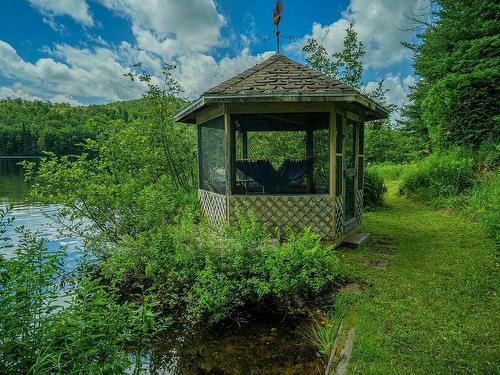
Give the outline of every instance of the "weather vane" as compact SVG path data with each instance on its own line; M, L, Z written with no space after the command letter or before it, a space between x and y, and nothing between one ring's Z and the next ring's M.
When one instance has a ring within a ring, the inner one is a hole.
M278 0L277 0L275 6L273 10L272 16L273 22L275 26L274 34L275 34L277 45L277 52L280 53L280 41L281 33L280 35L279 25L281 18L281 14L284 8L282 1ZM294 38L291 36L281 36L287 39L291 40ZM269 39L271 38L267 38L265 39Z

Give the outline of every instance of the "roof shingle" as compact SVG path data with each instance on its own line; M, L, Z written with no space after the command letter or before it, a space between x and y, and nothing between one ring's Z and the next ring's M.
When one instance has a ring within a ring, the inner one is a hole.
M359 92L337 80L315 71L304 65L298 63L281 54L276 53L265 61L227 80L205 92L203 96L227 95L264 94L310 94L343 95L356 94Z

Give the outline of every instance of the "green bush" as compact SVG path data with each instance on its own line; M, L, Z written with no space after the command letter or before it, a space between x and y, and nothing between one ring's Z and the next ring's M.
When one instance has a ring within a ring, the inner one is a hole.
M381 163L368 166L367 171L372 172L378 175L386 181L394 180L398 180L402 175L404 171L407 166L406 164Z
M494 68L479 73L465 74L451 74L442 79L432 86L423 102L423 119L428 129L433 148L437 150L444 150L454 145L465 146L477 146L486 141L498 142L500 134L500 125L498 93L498 88L500 84L500 72Z
M490 235L500 241L500 174L498 169L493 173L484 175L475 182L474 187L470 190L470 194L464 197L464 201L461 206L463 208L465 215L483 224L488 231Z
M365 141L364 154L366 162L371 163L399 163L406 162L412 158L416 152L417 147L414 145L415 141L409 136L398 129L392 128L389 124L378 128L374 126L369 122L365 128Z
M383 206L384 202L384 196L387 191L387 188L385 184L383 179L375 172L369 169L365 171L364 180L364 190L363 197L364 205L365 209L372 209Z
M429 200L435 200L441 198L448 198L456 196L473 186L474 182L474 161L471 155L460 150L456 150L445 154L433 154L409 167L402 176L400 187L400 192L407 195L420 197Z
M69 278L65 273L63 261L65 250L50 251L46 248L44 242L28 231L19 230L20 244L16 249L14 258L6 260L0 256L0 374L107 374L124 373L128 369L140 369L142 355L157 328L153 311L154 304L148 298L139 305L119 302L120 296L116 288L106 286L97 278L92 277L87 266L83 266L75 275ZM5 232L7 223L4 209L0 208L0 238Z
M183 323L196 324L203 322L214 324L228 318L235 318L240 312L253 309L265 304L267 308L279 310L300 305L320 295L341 280L339 262L331 248L320 246L320 238L307 229L300 235L290 234L285 242L281 243L270 239L255 221L241 218L238 224L223 231L216 231L205 223L195 224L187 218L177 225L160 227L141 238L131 241L127 245L111 253L110 257L102 263L103 272L109 277L118 278L131 287L142 284L153 285L165 312L180 319Z

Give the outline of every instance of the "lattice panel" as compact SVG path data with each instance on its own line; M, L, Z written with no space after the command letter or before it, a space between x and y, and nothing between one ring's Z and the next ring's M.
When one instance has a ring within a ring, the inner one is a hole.
M333 237L337 238L341 236L344 232L344 201L343 196L338 196L335 200L335 236Z
M330 195L310 195L282 196L278 195L254 196L249 195L243 196L236 195L229 197L230 214L232 215L238 211L242 213L253 212L259 221L272 231L276 229L283 231L288 227L295 231L300 231L305 227L311 227L312 231L316 233L325 239L331 239L333 235L333 203Z
M199 192L199 200L201 211L208 220L211 225L215 227L221 227L226 221L226 204L227 196L200 189Z
M356 225L360 225L362 220L363 210L363 191L362 189L357 191L356 197L355 216L356 221Z

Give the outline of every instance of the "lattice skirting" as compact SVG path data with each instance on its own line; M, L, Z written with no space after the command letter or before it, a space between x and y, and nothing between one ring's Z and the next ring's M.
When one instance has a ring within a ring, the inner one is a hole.
M363 190L358 190L356 196L356 212L355 210L356 225L360 225L362 221L363 209Z
M224 225L226 221L227 196L204 190L199 189L199 201L202 214L206 217L210 224L215 227L220 227Z
M266 226L269 230L274 231L277 229L283 231L288 227L295 231L300 231L305 227L311 227L312 231L316 233L325 239L332 239L335 233L333 224L334 206L332 198L328 195L299 195L295 196L273 195L260 196L258 195L234 195L229 197L229 214L232 218L237 211L243 213L252 212L256 215L257 220Z
M334 237L337 238L341 236L344 232L344 200L343 196L338 196L335 200L335 218L334 223L335 221L335 226Z

